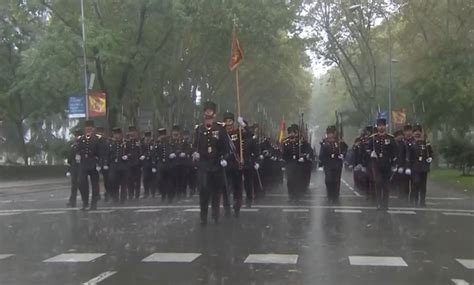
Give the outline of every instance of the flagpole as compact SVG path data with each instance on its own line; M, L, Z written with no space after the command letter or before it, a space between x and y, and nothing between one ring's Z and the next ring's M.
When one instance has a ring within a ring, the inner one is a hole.
M237 110L238 118L242 117L241 116L240 94L239 81L239 72L237 67L235 72L236 78L236 86L237 106ZM240 150L240 154L241 166L243 167L244 162L243 151L242 129L239 125L239 138Z

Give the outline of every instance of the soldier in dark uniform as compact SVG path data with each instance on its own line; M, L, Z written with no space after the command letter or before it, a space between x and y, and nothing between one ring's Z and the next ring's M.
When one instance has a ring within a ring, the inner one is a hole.
M403 134L403 130L397 130L394 134L394 138L396 143L397 149L397 165L394 171L392 180L391 185L392 189L396 190L398 194L399 199L405 200L404 191L402 183L405 175L403 166L405 150L405 144L403 140L404 136Z
M377 199L377 209L388 209L389 197L390 192L389 183L391 176L392 166L396 165L397 155L397 147L394 138L391 134L386 133L386 120L380 117L377 121L377 132L370 137L368 149L370 151L371 165L373 173L374 173L375 191Z
M130 147L129 160L129 174L128 195L128 199L132 200L134 198L139 200L141 188L141 162L146 158L143 154L143 148L140 139L138 129L134 126L130 126L128 130L129 143Z
M415 125L413 129L414 140L413 143L409 149L409 156L410 166L412 170L413 188L410 197L410 201L416 206L425 207L426 205L425 201L427 188L426 189L428 171L430 171L430 165L433 159L433 151L430 143L425 140L422 127L421 125Z
M226 158L228 155L228 149L229 143L225 129L214 121L216 116L217 105L214 102L206 101L203 106L204 116L204 122L196 127L195 140L196 152L193 153L193 160L197 161L198 171L198 177L200 200L201 224L207 224L209 200L211 200L212 208L212 217L217 224L219 217L220 195L223 183L223 172L222 168L227 166Z
M288 192L290 201L298 201L302 196L304 189L303 176L304 162L310 160L311 160L311 147L299 137L299 129L298 125L294 124L287 129L288 133L288 137L283 141L283 151L282 156L286 163L286 171Z
M175 155L171 151L171 147L169 143L169 139L167 136L167 130L164 128L159 128L158 131L158 137L155 144L155 157L154 162L156 166L157 170L157 186L161 194L162 200L163 202L167 200L167 198L169 202L171 199L170 195L172 190L172 175L170 167L170 160L175 158Z
M261 168L259 169L261 176L262 184L264 189L264 193L266 193L272 189L275 185L276 180L275 177L276 173L274 171L275 167L274 166L275 162L274 157L274 153L275 151L271 143L269 138L265 138L260 146L261 153L259 159Z
M329 126L326 131L326 138L320 143L321 147L319 156L320 166L324 167L326 189L329 203L334 204L339 203L339 199L341 175L344 158L348 148L347 144L343 141L339 141L335 126Z
M398 162L398 167L397 172L404 175L400 175L400 183L401 193L400 198L406 201L410 201L409 200L410 193L412 189L412 171L410 166L409 157L409 150L412 146L414 142L413 133L413 128L411 124L405 124L403 131L404 136L403 141L403 149L400 144L400 148L401 154L398 156L403 160Z
M353 177L354 185L357 190L361 191L363 187L362 184L362 178L363 174L362 171L361 157L363 149L363 143L365 131L364 130L354 141L354 143L352 147L352 159L350 163L350 167L351 165L353 169Z
M106 160L109 166L109 184L111 188L111 198L115 203L119 202L124 203L127 197L128 191L127 192L129 169L130 147L130 143L123 138L122 129L120 128L115 128L112 130L113 136L109 144Z
M103 127L97 126L95 132L96 134L99 138L99 144L100 152L102 153L106 153L109 141L105 134L105 131ZM104 198L106 202L108 200L109 192L109 182L108 175L109 171L107 165L103 165L105 163L101 162L99 163L104 166L101 169L100 173L102 174L103 178L103 183L105 192L104 193Z
M142 163L144 194L144 198L148 198L150 194L153 199L155 196L155 189L154 184L156 173L156 167L154 163L155 162L154 158L155 154L154 142L152 136L152 132L148 131L144 133L144 138L142 143L144 160L143 159Z
M190 133L187 129L182 132L183 150L187 157L184 160L184 168L186 185L184 187L188 187L190 190L190 196L194 195L197 185L197 173L191 157L194 150L192 142Z
M76 203L78 186L79 164L76 160L75 155L76 157L78 143L80 138L84 133L80 130L75 130L73 133L73 137L70 143L69 148L69 152L67 158L68 169L66 175L71 178L71 192L69 200L67 204L68 207L76 207Z
M90 209L93 210L97 209L97 203L100 194L99 179L99 172L101 168L99 164L102 159L103 154L100 152L99 137L94 132L94 122L89 120L85 122L84 135L79 138L76 151L75 159L79 164L79 187L83 203L82 209L85 210L89 207L89 177L92 190L92 196L90 205Z
M257 148L256 143L245 122L242 118L239 118L239 125L237 128L234 123L235 117L233 113L226 112L223 118L228 137L232 143L230 146L231 152L228 161L228 165L225 170L225 174L227 179L227 185L225 185L223 193L224 207L226 211L226 214L230 214L230 194L228 190L232 189L233 195L233 202L234 216L238 217L240 213L240 209L242 204L243 188L245 189L246 195L246 206L250 208L254 198L254 177L255 169L259 167L256 158ZM242 144L243 160L241 159L240 154L241 140L240 142L239 128L241 128L242 136Z
M175 125L172 127L170 143L171 151L173 155L173 159L171 159L170 166L171 170L170 172L172 176L171 199L173 199L176 195L178 199L186 196L186 189L187 185L186 176L186 169L185 165L187 156L186 151L183 147L184 147L181 135L181 128L179 125Z
M361 149L359 153L358 160L358 164L360 167L360 175L362 189L365 191L367 199L368 200L376 203L376 195L375 186L374 173L372 166L372 161L370 158L370 154L369 145L372 140L372 135L375 131L375 128L372 126L366 126L364 136L361 143Z

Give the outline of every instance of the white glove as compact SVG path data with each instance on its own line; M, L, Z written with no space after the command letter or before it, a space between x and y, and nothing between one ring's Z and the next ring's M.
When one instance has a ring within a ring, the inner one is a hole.
M169 156L170 159L172 159L176 158L176 154L175 153L171 153Z
M145 161L145 156L143 154L142 157L141 155L139 159L143 161L144 159Z
M75 154L75 160L78 164L80 162L81 158L81 156L77 154L76 156Z
M122 158L122 160L128 160L128 156L127 155L123 155Z
M375 151L372 151L370 157L373 158L377 158L377 155Z
M260 160L263 160L264 158L263 154L262 156L261 154L259 157Z
M66 172L66 176L69 177L71 176L71 174L68 170L68 172Z
M238 117L237 121L240 126L242 127L246 127L246 125L242 117Z
M428 157L426 160L427 163L431 163L432 161L432 157Z
M99 171L101 170L101 167L100 166L96 166L96 170Z
M353 168L355 172L356 171L360 171L361 169L361 165L359 164L357 165Z
M339 159L343 160L344 159L344 155L343 154L339 154L338 157Z
M391 170L393 172L397 172L397 168L396 167L392 167Z
M156 168L152 168L152 173L156 173L157 171L157 169Z
M108 165L104 165L103 168L104 170L108 170L109 168L109 166Z
M405 170L405 174L407 175L411 175L411 170L412 169L408 168L406 169Z
M366 167L362 166L361 169L362 172L365 173L366 173L367 170Z
M200 156L201 155L197 152L194 152L192 155L193 160L195 161L199 160Z
M304 158L302 157L298 159L298 162L304 162Z
M310 160L311 158L310 154L306 154L306 156L305 156L307 160Z
M181 157L179 158L185 158L186 156L187 155L183 152L181 152L179 156Z
M319 171L323 171L324 170L323 167L319 167L318 170Z
M404 172L404 169L401 167L398 168L398 173L401 174L405 173Z
M259 169L260 165L257 163L255 163L254 167L257 171Z
M348 166L349 169L353 169L355 167L352 165L348 165Z
M220 161L220 165L223 167L226 167L227 165L227 161L223 159Z

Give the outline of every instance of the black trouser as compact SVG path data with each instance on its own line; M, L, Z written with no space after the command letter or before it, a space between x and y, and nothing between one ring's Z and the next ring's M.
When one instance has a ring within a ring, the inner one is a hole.
M139 165L130 166L128 189L128 198L131 199L136 198L137 200L140 196L141 184L141 166Z
M230 207L230 191L234 192L233 193L233 207L236 211L240 210L242 203L243 191L242 186L244 187L246 194L246 202L249 206L252 202L254 197L254 190L253 186L254 172L253 168L245 168L242 170L234 168L230 168L226 169L227 187L224 187L223 196L223 200L224 207Z
M197 170L195 166L194 165L190 165L192 166L189 166L187 182L190 190L190 196L194 195L195 192L197 187Z
M188 169L185 165L181 164L174 167L172 172L173 176L173 185L174 191L172 192L178 196L178 198L184 197L186 196L187 180L188 172L187 174Z
M109 177L110 195L114 202L118 202L119 200L124 203L127 198L128 174L128 170L125 168L118 168L111 166L109 173Z
M417 205L419 201L419 206L425 206L425 201L427 189L427 172L419 172L415 171L412 176L413 180L413 188L411 192L410 198L411 202Z
M163 201L167 199L171 201L174 196L173 181L173 177L172 169L167 167L163 167L159 169L159 170L157 178L157 182L158 188L161 194L162 198Z
M147 198L151 194L152 197L156 196L155 195L154 179L156 174L152 172L152 167L148 167L148 166L143 168L143 179L144 193L144 197Z
M198 169L198 178L200 201L200 213L202 222L207 220L209 202L211 202L212 210L212 217L217 221L219 217L220 196L223 180L223 174L222 169L214 170Z
M99 173L95 168L91 169L87 169L81 168L79 171L79 188L84 207L87 207L89 204L89 183L88 178L90 177L92 191L91 206L96 207L99 196Z
M340 190L340 184L342 168L329 168L325 167L324 169L325 175L325 182L327 193L328 200L331 202L336 202L339 200Z
M303 184L302 177L302 168L301 165L303 164L296 161L292 161L292 162L287 163L286 167L287 187L290 200L291 199L298 199L301 197L302 193Z
M69 206L74 207L76 206L77 192L79 184L78 182L79 176L79 169L77 165L74 165L70 167L71 189L69 201Z
M377 206L384 208L388 208L390 191L389 187L389 183L391 175L391 169L390 165L376 165L374 171L375 169L375 192L377 200Z
M102 168L101 172L103 177L103 181L105 192L105 196L107 199L110 195L109 182L109 170L106 170Z
M408 201L410 193L410 189L412 188L412 178L410 175L400 174L400 193L399 198L402 199L406 200Z

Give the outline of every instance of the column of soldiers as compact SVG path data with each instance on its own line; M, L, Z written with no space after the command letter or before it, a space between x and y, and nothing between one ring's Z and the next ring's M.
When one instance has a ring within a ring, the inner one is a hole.
M418 124L413 127L409 124L405 125L403 130L397 130L393 135L386 132L386 119L377 119L376 128L368 126L360 136L356 138L352 148L354 155L351 163L353 167L354 183L357 189L366 193L368 199L374 203L378 209L388 209L390 190L397 190L399 199L409 202L414 206L425 207L427 175L430 169L430 165L433 159L433 152L430 143L426 140L422 126Z

